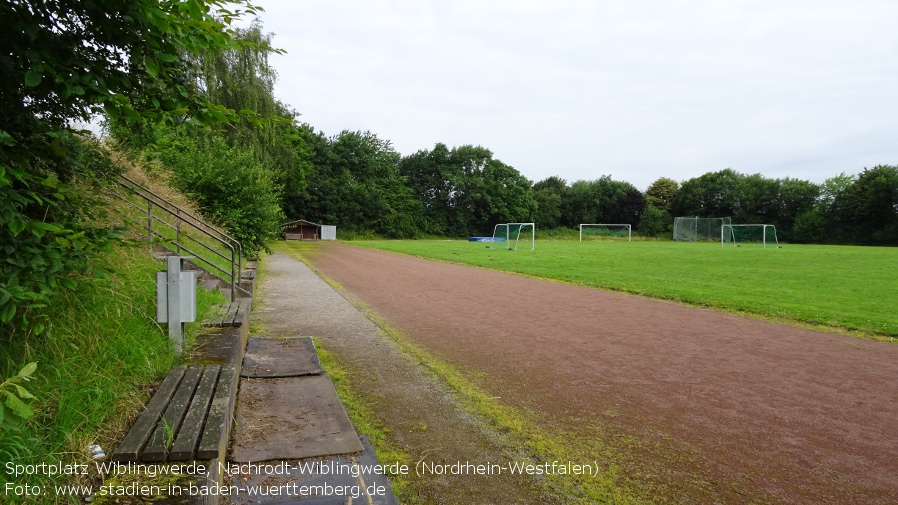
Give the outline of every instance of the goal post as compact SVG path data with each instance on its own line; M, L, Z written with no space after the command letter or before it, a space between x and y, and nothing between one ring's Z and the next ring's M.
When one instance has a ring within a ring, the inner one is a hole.
M501 223L495 225L492 240L490 243L490 249L496 249L495 244L499 242L504 242L506 250L517 250L517 246L523 230L526 239L526 232L529 227L531 239L531 250L535 250L535 223Z
M630 224L610 224L594 223L588 224L584 223L579 225L579 232L580 242L583 241L584 236L615 237L623 237L625 232L629 243L632 239L632 228Z
M694 242L701 241L715 242L723 224L731 224L731 217L704 218L683 216L685 217L675 217L673 229L673 241L680 241Z
M734 247L740 247L745 244L754 243L761 244L765 250L769 243L772 247L781 248L778 242L775 226L770 224L723 224L721 227L721 245L723 248L726 243L732 243Z

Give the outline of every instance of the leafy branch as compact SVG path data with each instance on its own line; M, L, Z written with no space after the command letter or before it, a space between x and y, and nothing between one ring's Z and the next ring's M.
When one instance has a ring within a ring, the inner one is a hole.
M36 398L28 390L18 383L28 382L37 368L37 362L31 362L25 366L14 376L0 384L0 429L15 431L20 430L26 421L34 416L34 411L30 405L30 401Z

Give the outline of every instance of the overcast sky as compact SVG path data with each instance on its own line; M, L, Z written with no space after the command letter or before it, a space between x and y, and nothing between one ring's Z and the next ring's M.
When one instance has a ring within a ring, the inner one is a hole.
M273 45L288 51L271 59L279 75L274 95L301 113L300 120L331 136L346 130L370 130L405 156L441 142L449 146L482 145L534 182L556 174L569 182L609 175L644 190L660 176L680 181L724 168L776 178L791 177L820 182L841 172L855 173L878 164L898 164L898 0L616 1L409 0L405 1L337 0L320 1L260 0L264 30L275 34Z

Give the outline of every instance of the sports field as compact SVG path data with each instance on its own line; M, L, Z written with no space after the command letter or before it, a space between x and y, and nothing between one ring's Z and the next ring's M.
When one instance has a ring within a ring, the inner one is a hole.
M537 241L535 251L530 251L530 243L521 242L517 251L490 248L482 242L417 240L419 241L358 241L353 244L457 263L483 267L572 283L773 318L779 320L849 330L890 339L898 337L898 317L895 313L894 296L898 280L898 248L806 245L785 245L780 249L764 249L757 245L722 248L719 243L695 243L640 241L579 242L575 241Z
M861 339L613 292L420 258L337 242L291 245L315 270L385 323L382 327L404 346L407 342L416 362L431 363L455 390L475 392L466 398L521 440L524 452L554 461L594 461L609 470L597 478L577 478L566 482L599 503L653 502L660 503L898 503L898 486L892 463L898 456L896 417L898 350L893 338ZM864 311L883 322L890 311L877 297L889 296L882 274L878 295L836 291L837 282L812 269L802 275L781 276L784 265L806 265L814 255L787 256L791 250L720 249L712 244L537 242L537 252L489 250L482 244L462 242L374 243L458 261L463 257L478 264L573 280L643 290L642 284L684 297L687 289L675 290L680 282L707 302L735 292L738 305L759 304L775 313L780 303L804 309L852 304L838 317L860 319L853 311ZM811 296L792 302L815 275L821 283ZM721 257L745 266L735 271ZM843 249L817 249L820 257ZM688 273L701 267L709 272L701 276ZM855 269L869 281L877 275ZM881 308L868 311L867 302ZM430 457L428 451L411 459Z

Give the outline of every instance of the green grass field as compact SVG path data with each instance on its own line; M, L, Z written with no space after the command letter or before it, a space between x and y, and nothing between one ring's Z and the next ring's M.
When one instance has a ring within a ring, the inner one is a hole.
M898 248L806 245L784 245L782 249L763 249L758 245L721 248L720 243L686 243L658 241L607 241L601 242L537 241L535 251L529 251L529 242L518 250L490 249L483 243L460 241L422 241L354 241L353 244L457 263L483 267L576 284L677 301L689 304L751 314L778 320L854 331L865 335L895 338L898 334L898 315L895 308L895 296L898 285Z

